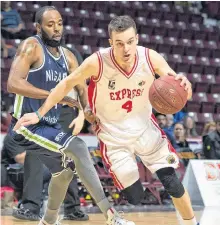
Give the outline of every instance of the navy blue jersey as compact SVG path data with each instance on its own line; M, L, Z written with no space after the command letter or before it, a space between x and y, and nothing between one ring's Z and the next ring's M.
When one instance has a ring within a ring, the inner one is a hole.
M44 53L44 57L42 65L38 68L34 69L30 69L27 78L26 78L29 83L38 88L50 91L63 79L67 77L68 73L68 65L62 47L59 47L60 56L57 58L51 54L47 48L43 43L40 37L36 35L37 36L31 37L37 39L42 48ZM20 95L16 95L14 106L14 112L13 116L18 119L26 113L30 113L38 110L44 103L45 99L35 99L27 97L24 97ZM40 122L45 124L52 125L56 124L59 118L61 106L63 105L57 104L42 118Z

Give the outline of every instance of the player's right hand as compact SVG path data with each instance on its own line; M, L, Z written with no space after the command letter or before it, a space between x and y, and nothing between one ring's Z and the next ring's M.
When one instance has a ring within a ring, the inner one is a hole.
M68 96L65 96L62 100L62 101L58 103L62 104L66 104L70 107L76 107L80 109L81 109L81 107L78 101Z
M39 119L36 113L35 112L33 113L29 113L25 114L19 119L18 120L13 129L15 131L19 129L20 127L25 126L26 126L38 123L39 121Z

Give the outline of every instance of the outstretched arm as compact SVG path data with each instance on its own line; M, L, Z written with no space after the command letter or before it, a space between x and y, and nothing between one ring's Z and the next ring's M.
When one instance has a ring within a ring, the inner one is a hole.
M93 76L97 76L99 68L98 67L98 59L96 54L93 54L93 55L89 57L74 71L57 85L50 94L43 105L39 109L38 111L41 117L43 116L55 105L66 95L70 92L72 88L79 84L83 84L88 77Z
M67 77L58 84L53 90L48 97L44 103L39 109L38 112L25 114L22 118L19 119L14 129L15 130L19 129L22 126L27 126L31 124L35 124L38 123L41 118L55 105L63 99L63 98L66 94L70 92L70 90L78 84L83 84L87 78L91 77L91 76L95 77L98 76L99 66L98 59L96 54L94 54L89 57L82 63L80 67L79 67Z
M149 52L149 56L154 70L156 74L157 74L160 76L164 76L168 75L175 76L176 81L177 80L181 80L180 86L181 84L181 86L185 85L185 89L188 93L188 98L189 100L192 96L192 89L191 84L188 80L184 75L177 75L174 70L170 67L166 61L160 54L155 51L150 49Z

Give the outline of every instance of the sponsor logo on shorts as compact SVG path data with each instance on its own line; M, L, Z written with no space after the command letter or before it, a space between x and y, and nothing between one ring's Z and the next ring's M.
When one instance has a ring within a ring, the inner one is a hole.
M60 142L58 141L62 141L60 140L66 135L64 134L66 133L62 132L60 133L55 137L55 141Z
M173 155L169 155L166 159L169 164L175 164L176 162L176 160L174 156Z

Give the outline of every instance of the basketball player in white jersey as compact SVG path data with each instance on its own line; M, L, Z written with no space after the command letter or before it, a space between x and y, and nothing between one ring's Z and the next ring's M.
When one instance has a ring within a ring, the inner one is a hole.
M156 173L165 188L172 197L174 205L182 217L182 224L187 225L195 225L197 224L188 194L177 177L174 169L178 167L178 159L173 148L169 143L164 133L158 126L152 113L152 107L149 101L149 89L155 78L154 75L166 76L171 75L176 77L175 80L181 80L181 86L185 85L185 89L188 93L188 98L191 98L192 94L191 84L185 76L176 74L169 66L162 56L155 51L138 45L138 36L135 23L131 17L127 16L120 16L113 18L108 27L110 47L93 54L84 61L82 65L56 86L38 112L24 115L18 122L15 128L16 130L21 126L38 123L39 119L38 114L42 117L72 89L73 87L91 77L91 80L88 92L90 106L93 112L99 119L100 123L96 130L98 138L100 139L100 146L103 159L107 165L116 185L125 195L131 204L138 204L143 195L143 189L139 177L138 168L135 159L135 155L139 156L144 164L152 173Z

